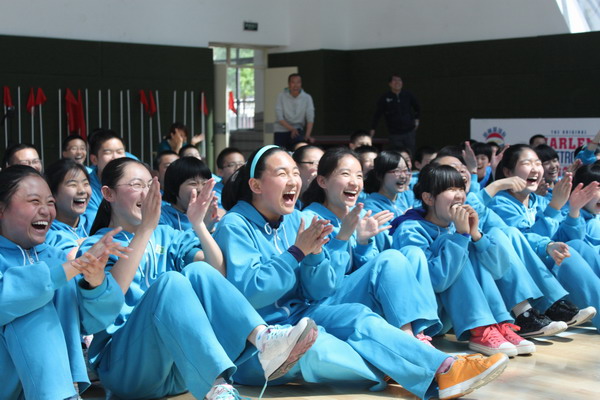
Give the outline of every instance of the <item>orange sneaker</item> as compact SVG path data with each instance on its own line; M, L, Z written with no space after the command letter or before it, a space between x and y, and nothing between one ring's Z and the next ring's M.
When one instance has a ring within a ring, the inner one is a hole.
M508 356L503 353L498 353L488 357L478 354L474 354L463 356L456 356L456 359L448 371L444 373L437 374L436 377L439 389L439 400L459 398L488 383L495 379L503 372L507 365L508 361Z

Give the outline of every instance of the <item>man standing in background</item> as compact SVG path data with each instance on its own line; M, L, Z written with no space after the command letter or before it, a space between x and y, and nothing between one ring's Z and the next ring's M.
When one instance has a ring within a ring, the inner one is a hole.
M419 125L420 106L412 93L403 89L403 81L399 74L392 74L388 82L390 90L380 97L377 103L377 107L372 121L370 133L372 137L375 133L375 129L382 115L384 115L389 135L389 139L390 143L394 148L405 147L409 148L414 155L415 150L416 134L416 130Z
M302 141L312 143L314 140L311 136L314 124L314 104L311 96L302 90L302 80L300 75L296 73L288 76L288 87L278 97L275 110L276 116L276 121L274 125L274 144L289 150L292 148L293 144Z

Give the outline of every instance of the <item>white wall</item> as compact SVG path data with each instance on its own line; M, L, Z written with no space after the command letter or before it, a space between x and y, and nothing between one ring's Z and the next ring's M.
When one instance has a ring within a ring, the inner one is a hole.
M405 46L568 33L568 29L555 0L116 0L2 0L0 15L0 34L105 41L205 47L211 42L270 46L280 46L273 52L325 49L338 49L342 50ZM259 22L259 32L243 32L243 21Z
M289 8L287 0L20 0L16 1L0 0L0 34L56 38L201 47L207 47L209 42L217 42L272 46L289 44L288 22ZM259 22L259 32L243 32L243 21Z

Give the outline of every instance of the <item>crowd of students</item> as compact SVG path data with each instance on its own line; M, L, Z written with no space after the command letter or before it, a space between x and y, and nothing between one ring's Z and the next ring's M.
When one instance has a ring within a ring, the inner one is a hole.
M588 321L600 329L596 308L600 307L600 163L594 159L600 133L578 155L579 160L561 176L556 153L548 146L511 145L499 150L481 142L418 150L413 159L408 149L377 150L366 131L351 135L349 146L326 149L305 142L292 153L277 146L263 146L246 157L240 150L228 147L217 156L215 176L193 146L186 146L185 129L176 124L151 168L126 151L123 141L114 131L97 129L87 142L75 134L64 139L62 159L44 168L35 147L22 143L6 149L0 175L0 345L0 397L8 399L76 399L90 384L82 349L87 350L87 365L98 377L106 390L121 399L156 398L190 391L198 399L239 399L235 384L266 386L266 382L362 382L378 391L393 380L420 398L457 398L499 377L511 357L537 351L529 337L551 336ZM431 337L451 331L477 353L453 357L433 347Z

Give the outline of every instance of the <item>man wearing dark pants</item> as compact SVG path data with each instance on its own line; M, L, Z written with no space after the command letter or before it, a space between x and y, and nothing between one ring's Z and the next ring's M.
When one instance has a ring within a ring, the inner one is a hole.
M399 74L392 74L388 82L390 90L380 97L377 103L377 107L372 121L370 133L372 137L375 133L375 129L382 115L385 116L386 125L389 133L389 139L390 143L394 148L405 147L409 148L414 154L416 137L416 130L419 124L420 106L413 94L407 90L403 90L403 82Z
M291 74L288 78L288 87L283 92L279 94L276 105L276 121L274 125L274 143L279 146L291 150L294 144L301 141L313 142L315 140L311 136L314 123L314 104L311 96L302 90L302 82L300 74Z

